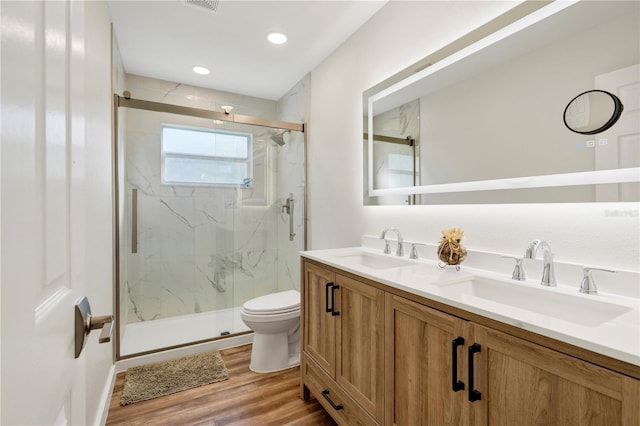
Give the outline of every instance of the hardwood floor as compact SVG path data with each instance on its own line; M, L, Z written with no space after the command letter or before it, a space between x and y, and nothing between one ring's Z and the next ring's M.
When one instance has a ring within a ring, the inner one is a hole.
M332 426L337 425L314 398L305 402L299 398L300 371L298 367L274 373L260 374L249 371L251 344L220 351L231 376L228 380L125 406L119 406L125 372L117 375L106 425L207 425L211 426L232 425L280 426L287 425L323 425Z

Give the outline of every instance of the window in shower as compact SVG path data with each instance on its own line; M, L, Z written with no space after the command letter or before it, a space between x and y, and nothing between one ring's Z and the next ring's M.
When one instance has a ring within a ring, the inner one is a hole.
M203 128L185 127L166 124L162 124L162 184L226 186L233 185L250 186L253 180L252 171L252 134L248 133L234 132Z
M413 186L413 155L408 155L396 153L388 153L388 179L389 183L388 187L393 188L398 187Z

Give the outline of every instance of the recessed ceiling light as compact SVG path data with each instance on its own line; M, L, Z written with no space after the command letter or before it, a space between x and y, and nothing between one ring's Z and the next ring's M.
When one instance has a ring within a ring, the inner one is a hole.
M195 66L191 69L196 73L202 75L206 75L210 74L210 70L208 68L200 66Z
M286 35L276 32L274 32L267 35L267 37L268 41L274 44L282 44L286 43L287 39Z

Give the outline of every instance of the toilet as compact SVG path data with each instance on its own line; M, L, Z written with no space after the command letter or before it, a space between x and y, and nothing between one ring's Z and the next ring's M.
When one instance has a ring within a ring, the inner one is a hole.
M250 369L255 372L264 373L281 370L299 365L300 355L300 293L294 289L270 294L252 299L243 304L240 317L243 321L254 333L253 345L251 354Z

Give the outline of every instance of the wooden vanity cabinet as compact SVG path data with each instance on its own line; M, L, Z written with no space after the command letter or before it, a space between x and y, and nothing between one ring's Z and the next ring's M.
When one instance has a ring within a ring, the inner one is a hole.
M344 424L382 424L384 409L384 291L313 264L306 263L304 269L303 292L304 304L303 325L302 364L303 382L336 420L342 419Z
M330 293L333 289L336 279L335 272L305 262L302 295L304 299L302 303L302 316L303 336L302 349L303 355L311 359L331 377L335 379L336 339L336 323L335 316L331 314L329 302Z
M480 345L481 351L474 355L476 367L475 387L482 392L482 410L475 411L475 426L545 425L582 426L640 426L640 380L636 379L492 329L478 325L473 325L473 341Z
M343 275L336 270L304 261L303 307L302 382L303 398L310 390L340 425L380 424L404 426L542 426L640 426L640 380L561 352L551 344L547 347L522 338L528 335L514 328L514 335L489 327L482 317L470 315L473 321L427 306L431 302L398 291ZM590 351L584 350L584 359L590 359Z
M465 340L462 336L468 335L469 326L468 322L406 299L387 293L386 300L386 335L389 339L385 342L386 362L386 392L387 400L385 417L387 425L418 426L436 425L465 426L470 425L470 411L473 407L468 403L466 389L462 383L466 374L466 357L464 351ZM456 384L457 392L452 389L454 375Z
M386 417L388 425L439 425L510 426L516 425L611 426L640 426L640 381L527 341L456 317L403 298L387 294L386 335L394 337L386 342L387 369L386 394L388 398Z

